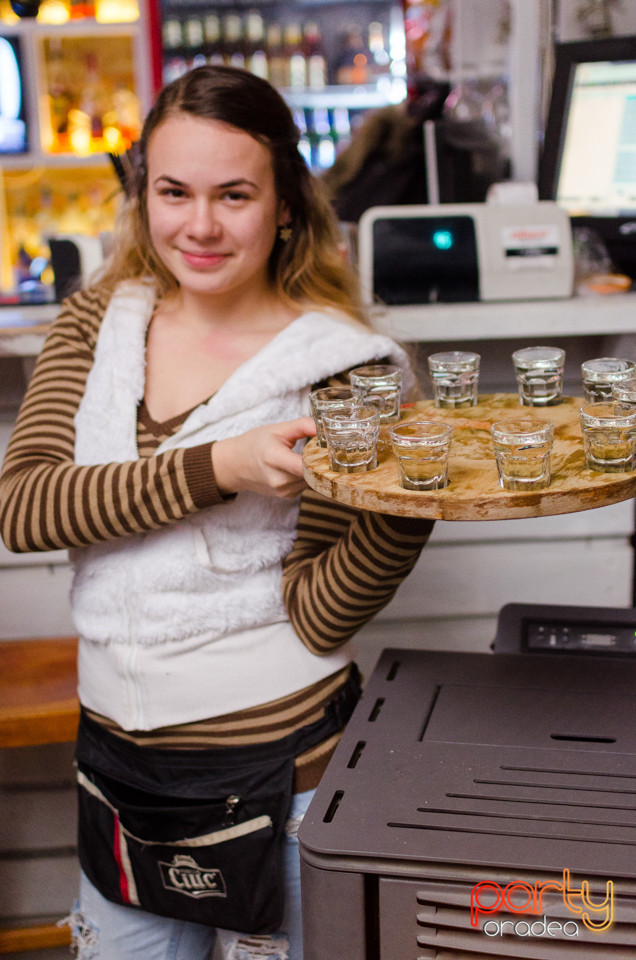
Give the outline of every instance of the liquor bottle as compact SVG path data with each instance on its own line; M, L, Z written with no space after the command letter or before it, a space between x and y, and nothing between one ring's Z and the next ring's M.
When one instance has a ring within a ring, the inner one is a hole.
M316 136L316 141L314 153L314 161L316 166L321 169L326 169L332 165L335 159L335 143L333 138L329 115L327 108L321 107L316 107L313 112L313 123Z
M310 21L304 26L304 45L307 64L307 81L310 89L323 89L327 81L327 66L320 29L316 22Z
M307 123L304 109L298 108L293 111L294 121L300 133L298 148L299 152L304 159L308 166L311 166L312 156L312 150L307 127Z
M258 9L249 9L245 16L245 29L246 51L249 56L255 49L262 49L265 44L265 27L262 15Z
M222 22L223 26L223 38L224 58L226 63L232 66L241 67L245 66L244 28L241 16L237 12L232 12L225 15Z
M310 167L317 170L323 170L332 165L335 158L335 143L333 138L328 109L321 106L306 110L307 120L307 134L311 151Z
M203 26L204 42L209 45L215 48L219 46L221 34L221 27L219 15L211 12L205 16L203 20Z
M198 49L202 46L204 39L203 23L198 17L192 16L187 19L183 26L183 33L185 45L189 48Z
M97 55L93 53L88 53L85 59L85 75L82 95L78 110L89 118L90 138L98 141L103 135L103 122L102 118L107 108L108 97L100 76ZM80 121L78 127L84 126Z
M113 111L116 121L116 125L124 142L125 149L129 149L132 144L140 137L142 122L140 103L136 95L124 82L117 84L112 96L113 106Z
M297 21L291 21L286 24L284 29L285 51L288 66L288 70L286 86L296 89L307 87L307 62L303 48L301 27Z
M348 107L334 107L332 129L336 147L336 153L345 148L351 142L351 125Z
M207 62L211 64L224 64L221 35L221 23L219 15L215 13L210 13L205 16L203 20L204 43L207 54Z
M269 64L266 53L263 49L254 51L250 58L247 66L251 73L263 79L269 79Z
M275 22L268 24L266 33L267 43L267 52L269 63L269 78L271 83L276 87L280 88L288 85L288 78L287 61L285 57L282 40L282 29L280 23Z
M67 149L68 123L68 114L73 105L74 95L68 84L68 71L64 59L64 55L59 38L54 38L50 43L47 61L47 78L51 143L49 148L55 151Z
M390 57L385 45L383 25L378 20L370 23L368 28L369 40L369 50L371 54L371 59L370 66L373 73L384 73L388 72L390 65Z
M246 67L254 74L264 79L269 79L269 65L266 50L264 21L260 11L253 9L247 12L245 28L246 40Z
M177 19L172 17L163 21L162 30L162 37L164 49L167 51L177 50L181 48L183 44L182 23Z
M341 36L341 51L336 63L336 81L340 84L365 84L368 79L368 68L370 53L364 43L361 28L356 24L350 24Z

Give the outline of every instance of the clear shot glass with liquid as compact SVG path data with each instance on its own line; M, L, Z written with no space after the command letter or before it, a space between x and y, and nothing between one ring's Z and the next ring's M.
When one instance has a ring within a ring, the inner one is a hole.
M353 392L358 395L363 404L371 403L376 405L380 413L380 421L382 425L396 423L400 417L402 381L402 370L399 366L391 364L371 364L353 369L350 373L350 381Z
M551 479L551 457L554 435L553 423L526 417L506 419L495 423L490 428L498 474L499 484L504 490L531 492L549 487Z
M347 473L359 473L374 469L377 465L377 450L380 422L380 413L376 407L362 407L346 411L338 411L322 414L322 425L332 471Z
M428 366L432 387L435 406L441 408L457 408L473 406L478 403L478 387L480 367L480 354L468 351L447 351L428 355Z
M316 439L319 446L325 449L327 445L324 435L322 423L323 413L350 412L360 406L360 401L358 396L354 394L351 387L344 386L332 386L321 388L311 392L309 396L310 409L316 428Z
M610 357L602 357L588 360L581 365L582 379L585 399L588 403L612 399L613 385L636 377L636 363L626 359Z
M521 406L550 406L562 402L565 351L558 347L535 346L521 349L514 352L512 358Z
M587 468L596 472L615 473L630 472L636 468L636 407L610 399L586 404L580 408L580 416L584 450Z
M435 421L404 422L393 427L390 432L391 447L398 465L400 486L407 490L424 491L446 487L449 482L449 455L453 430L452 426Z

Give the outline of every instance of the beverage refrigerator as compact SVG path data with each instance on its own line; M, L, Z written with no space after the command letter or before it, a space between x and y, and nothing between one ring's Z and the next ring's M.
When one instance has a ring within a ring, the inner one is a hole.
M201 63L224 63L240 66L266 78L280 90L292 110L301 134L300 149L311 168L318 172L332 165L337 151L347 144L366 111L402 102L406 95L406 58L403 8L398 0L267 0L257 6L252 0L215 0L203 3L196 0L161 0L162 72L164 83Z
M152 38L157 18L146 0L0 0L0 306L48 302L56 296L48 238L63 236L87 238L95 244L112 230L122 190L109 155L123 154L139 134L143 117L160 82L158 46Z

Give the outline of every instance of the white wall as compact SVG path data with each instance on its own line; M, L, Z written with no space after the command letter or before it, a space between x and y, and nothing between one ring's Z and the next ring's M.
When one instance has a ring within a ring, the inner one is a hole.
M631 500L600 509L558 517L521 520L467 523L438 523L411 576L403 583L392 602L357 638L358 662L367 675L385 646L394 645L415 648L486 652L494 639L499 610L508 602L620 607L632 605L632 575L633 553L629 538L634 527L634 508Z

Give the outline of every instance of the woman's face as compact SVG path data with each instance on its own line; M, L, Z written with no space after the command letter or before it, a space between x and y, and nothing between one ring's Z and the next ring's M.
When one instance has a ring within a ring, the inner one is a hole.
M148 178L147 207L150 234L156 251L165 266L175 277L183 292L205 297L263 293L269 288L268 263L276 238L278 227L287 220L287 212L276 195L271 155L268 149L248 134L222 122L197 118L184 113L168 117L151 135L147 150Z

